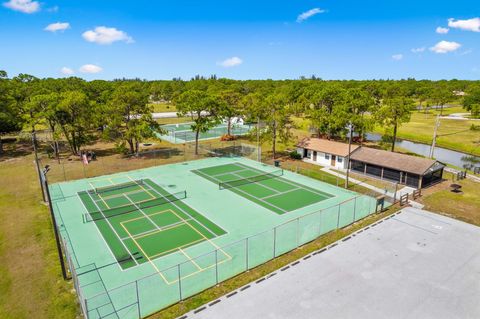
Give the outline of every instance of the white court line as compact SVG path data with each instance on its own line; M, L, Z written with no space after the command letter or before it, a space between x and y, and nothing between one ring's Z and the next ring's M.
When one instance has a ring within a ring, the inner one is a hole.
M96 207L105 219L110 228L111 228L116 235L119 240L120 238L120 241L122 245L126 250L128 253L132 258L137 265L138 265L138 263L124 243L121 239L121 235L120 237L119 235L111 224L110 222L103 213L103 212L93 200L93 199L89 191L85 191L93 202Z
M303 190L323 196L328 196L329 198L334 197L336 197L336 195L320 191L318 191L308 186L298 183L291 181L286 178L282 178L282 182L284 182L290 185L302 188ZM248 167L250 166L240 163L235 163L235 165L238 165L242 167L249 168L256 171L261 172L263 172L261 170L253 167Z
M281 192L277 194L269 195L261 198L261 199L265 199L274 197L290 193L291 192L298 190L303 190L303 188L293 188L295 189L286 190L288 191Z
M262 199L257 197L254 195L248 193L237 187L233 187L232 189L234 189L246 195L247 199L252 200L247 197L250 197L256 199L264 203L265 203L265 205L275 208L285 213L287 213L290 211L287 211L277 206L262 200ZM208 175L200 171L196 171L201 175L202 175L207 179L211 178L215 179L217 182L223 182L221 181L220 181L213 176ZM267 209L269 208L267 207L263 207ZM279 214L275 212L271 212L277 214Z

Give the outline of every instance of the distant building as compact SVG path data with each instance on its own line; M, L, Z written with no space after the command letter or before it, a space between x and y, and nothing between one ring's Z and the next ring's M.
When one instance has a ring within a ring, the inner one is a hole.
M371 176L377 178L395 182L420 189L441 181L443 176L444 164L435 160L365 147L360 147L352 144L350 156L350 169L354 172ZM348 144L316 138L306 138L299 142L297 146L297 151L305 161L324 166L339 169L347 169L348 148Z

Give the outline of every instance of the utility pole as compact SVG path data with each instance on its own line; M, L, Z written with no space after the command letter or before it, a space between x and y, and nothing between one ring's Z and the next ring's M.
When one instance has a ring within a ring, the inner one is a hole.
M345 182L345 186L346 190L348 188L349 178L350 161L351 147L353 131L353 124L351 123L350 122L348 126L349 132L349 144L348 148L347 165L347 169Z
M436 145L437 131L440 124L440 117L441 116L437 115L436 122L435 122L433 138L432 145L430 151L429 158L433 158L434 154L434 150Z

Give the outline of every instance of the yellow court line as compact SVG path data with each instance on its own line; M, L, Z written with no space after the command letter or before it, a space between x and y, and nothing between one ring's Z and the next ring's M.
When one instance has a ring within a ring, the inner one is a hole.
M230 259L232 259L232 257L228 254L220 247L200 232L187 221L180 216L175 212L174 213L175 215L183 221L195 231L202 236L202 237L216 248L219 250Z
M122 223L126 223L131 222L137 220L146 218L146 216L141 216L139 217L134 218L121 222ZM172 212L171 208L166 210L155 213L147 215L149 216L153 216L167 212Z
M168 281L157 267L154 263L145 252L142 248L131 235L127 229L122 223L121 225L132 240L139 249L151 264L157 272L163 279L164 281L168 283Z
M179 247L180 252L181 252L196 266L199 270L203 270L203 268L198 265L185 251L180 248Z
M139 186L153 198L157 198L157 197L151 194L151 192L144 188L143 185L138 184ZM128 174L127 177L128 178L132 181L136 181L133 179L132 179Z
M109 199L120 197L124 195L128 195L140 193L145 193L144 190L142 190L138 189L140 190L131 191L118 194L116 194L108 196L104 196L104 198ZM151 199L154 198L156 197L152 197ZM151 200L150 199L146 199L149 200ZM150 193L149 195L151 196Z
M177 247L166 251L164 251L160 253L150 256L150 258L156 258L163 255L167 254L174 251L178 251L181 248L187 247L191 245L195 244L199 242L204 241L204 239L199 239L195 241L193 241L191 242Z
M105 201L102 197L101 195L97 194L96 194L109 210L111 208ZM90 182L88 182L93 189L95 189L95 186Z
M137 235L133 236L137 239L138 239L150 236L161 232L177 228L184 225L186 223L181 223L174 225L165 227L165 228L155 230L148 233L147 234Z

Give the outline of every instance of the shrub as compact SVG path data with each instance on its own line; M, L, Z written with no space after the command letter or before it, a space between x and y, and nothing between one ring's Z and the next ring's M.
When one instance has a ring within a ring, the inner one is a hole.
M299 160L302 158L301 154L300 154L295 151L293 151L289 153L290 157L290 158L294 159Z

